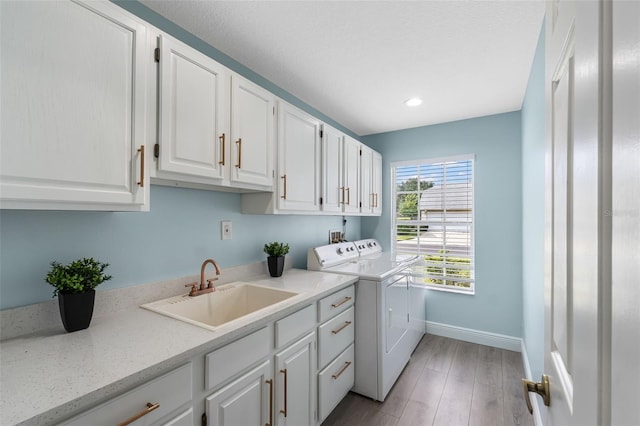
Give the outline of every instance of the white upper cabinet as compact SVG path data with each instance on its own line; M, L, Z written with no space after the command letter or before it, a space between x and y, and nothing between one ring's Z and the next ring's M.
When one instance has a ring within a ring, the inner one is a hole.
M148 122L147 87L147 74L149 54L146 26L114 4L106 2L4 2L0 3L1 73L1 137L0 191L2 208L75 210L148 210L149 183L145 167L146 154L150 151L145 141Z
M342 187L344 192L343 201L344 213L356 213L360 212L359 197L360 190L359 186L360 176L360 142L346 135L343 144L343 178Z
M343 133L323 123L322 128L322 192L323 196L322 209L325 212L342 212L343 208L343 193L342 188L343 172Z
M373 197L373 215L381 215L382 211L382 155L375 151L373 151L372 166L372 170L371 181Z
M201 178L194 181L200 183L219 183L224 179L228 161L225 157L225 151L229 130L229 86L227 69L209 57L172 38L160 35L159 40L159 127L158 142L159 148L157 177L170 177L162 172L167 172Z
M228 143L231 150L231 182L257 185L269 189L273 189L273 169L274 149L273 144L275 107L274 95L262 88L235 74L231 77L231 139Z
M360 191L361 205L360 212L365 215L380 215L382 210L381 206L382 178L382 157L379 153L364 145L361 146L360 176L361 182Z
M278 160L277 209L284 211L318 212L320 208L320 154L321 150L320 127L320 121L308 114L284 102L280 102L278 116Z
M322 211L337 213L360 213L359 203L360 195L360 143L354 139L323 123L322 138Z

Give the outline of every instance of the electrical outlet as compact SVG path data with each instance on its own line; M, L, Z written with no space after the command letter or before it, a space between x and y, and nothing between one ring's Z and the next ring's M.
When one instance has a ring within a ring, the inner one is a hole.
M222 240L231 240L232 238L232 222L230 221L221 221L221 228Z

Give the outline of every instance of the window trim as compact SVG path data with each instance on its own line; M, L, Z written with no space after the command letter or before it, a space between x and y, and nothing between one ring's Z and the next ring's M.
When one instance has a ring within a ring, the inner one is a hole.
M439 291L465 295L475 295L476 291L476 276L477 268L475 251L476 231L476 154L464 154L460 155L426 158L415 160L409 160L390 162L390 168L391 206L390 219L391 224L390 235L391 246L393 253L397 252L397 208L396 204L397 196L396 167L415 166L430 164L471 160L472 192L472 204L471 241L470 246L471 256L473 263L473 279L471 282L471 288L467 290L459 287L437 284L418 283L412 279L413 284L417 284L429 289ZM412 274L412 278L422 278L422 276L417 274Z

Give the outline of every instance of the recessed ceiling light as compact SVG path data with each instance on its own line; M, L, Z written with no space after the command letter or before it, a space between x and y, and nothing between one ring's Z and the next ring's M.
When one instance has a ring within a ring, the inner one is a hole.
M405 104L406 105L412 107L421 105L423 101L422 100L421 98L415 97L409 99L404 102Z

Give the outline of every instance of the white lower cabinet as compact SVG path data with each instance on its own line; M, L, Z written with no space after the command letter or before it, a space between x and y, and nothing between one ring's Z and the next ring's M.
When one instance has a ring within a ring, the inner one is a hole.
M316 402L315 396L316 334L312 332L281 352L275 355L276 373L276 424L282 426L314 425Z
M267 424L272 425L273 407L269 405L273 398L273 389L272 366L270 361L266 360L255 368L241 376L206 398L206 409L208 426L263 426Z
M99 406L71 419L62 424L72 426L91 426L122 424L149 425L159 420L192 400L192 364L188 363L158 378L141 385ZM173 420L168 420L167 424L178 425L187 424L185 420L180 420L181 416L179 413Z
M162 422L161 425L164 426L193 426L194 422L194 416L193 409L191 406L189 409L174 416L174 417Z

